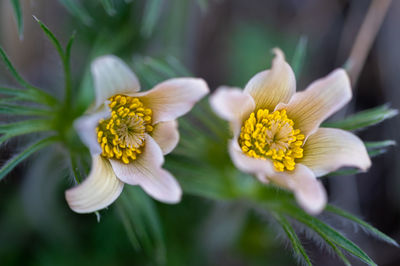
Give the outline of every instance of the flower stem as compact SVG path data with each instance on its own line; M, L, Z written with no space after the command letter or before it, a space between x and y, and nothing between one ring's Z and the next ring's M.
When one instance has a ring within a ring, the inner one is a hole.
M350 77L351 82L354 87L357 81L368 54L371 48L375 38L381 26L386 15L392 0L372 0L369 8L362 25L357 35L356 39L354 43L349 57L345 64L345 67Z

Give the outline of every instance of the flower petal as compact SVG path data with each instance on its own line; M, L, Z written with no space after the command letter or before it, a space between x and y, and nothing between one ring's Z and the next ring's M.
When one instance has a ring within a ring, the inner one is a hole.
M238 144L236 139L232 139L229 144L229 153L232 160L235 166L240 170L246 173L252 174L256 175L261 182L268 183L268 181L265 176L273 175L275 172L273 165L271 161L262 159L258 159L245 155L240 148Z
M101 147L97 141L97 137L96 128L98 124L100 119L103 119L109 116L110 112L108 110L104 110L95 113L82 116L74 121L74 126L83 143L87 146L92 154L97 155L102 153Z
M116 94L131 94L132 92L136 92L140 90L140 85L138 80L136 76L126 64L122 60L115 56L111 55L108 55L97 58L92 64L91 67L92 74L94 79L94 83L96 100L96 108L102 104L110 97Z
M174 120L179 117L187 113L194 105L198 101L209 92L209 88L203 79L191 78L174 78L161 83L149 91L134 95L141 98L140 99L146 107L151 108L153 112L153 122L155 123Z
M165 155L171 152L177 145L179 141L178 122L175 120L171 121L165 122L161 122L155 125L152 133L152 137L157 143L160 147L164 155Z
M299 163L304 164L312 170L316 176L321 176L338 169L343 166L356 167L365 171L370 167L371 162L366 149L362 141L358 137L351 133L343 130L330 128L320 128L308 138L303 148L304 150L304 158L299 159Z
M295 123L295 127L301 130L304 135L308 136L317 130L322 121L323 121L341 108L351 99L352 95L349 78L345 71L342 69L337 69L327 76L314 82L304 91L296 93L292 98L288 104L279 104L276 109L278 110L285 109L287 110L288 117L292 119Z
M301 164L296 164L295 170L282 172L277 172L273 175L268 178L277 185L293 191L297 201L302 208L309 213L315 215L320 213L324 208L326 204L327 200L326 192L321 182L317 180L313 172L307 167Z
M280 49L274 49L275 57L272 63L272 66L270 70L260 72L253 77L247 84L244 90L252 96L256 104L256 109L263 108L272 111L280 103L287 103L295 92L296 88L296 83L295 76L292 69L286 62L283 53Z
M133 185L139 185L151 196L160 201L168 203L175 203L179 202L182 194L181 188L173 176L167 171L161 168L164 161L164 157L160 148L153 138L147 135L143 152L131 163L125 164L118 160L110 160L115 173L119 179L126 183Z
M66 199L69 206L72 210L78 213L90 213L104 208L108 206L116 200L122 192L124 184L116 177L108 161L100 156L92 156L92 168L88 177L79 185L70 189L65 192Z
M223 86L218 88L216 92L211 96L209 101L211 106L216 114L222 118L229 121L233 124L234 130L234 135L238 134L243 121L248 118L250 114L255 108L255 104L253 98L247 93L237 88L231 88Z

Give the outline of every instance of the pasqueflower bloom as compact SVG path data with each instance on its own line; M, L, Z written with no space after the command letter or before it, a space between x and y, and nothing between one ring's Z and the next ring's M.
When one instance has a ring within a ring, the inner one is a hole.
M124 183L132 185L138 185L153 198L166 203L175 203L179 201L182 193L179 184L171 174L162 168L164 156L172 151L179 141L176 118L181 116L188 112L198 100L207 94L209 90L207 85L202 79L190 78L176 78L168 80L159 84L149 91L139 92L140 86L136 76L123 61L114 56L108 55L99 58L94 61L91 69L94 80L95 94L95 103L88 114L78 119L74 125L82 140L89 149L92 156L92 169L87 178L79 185L66 191L66 199L71 209L79 213L86 213L93 212L106 207L118 198L123 189Z
M369 168L371 163L363 142L354 134L338 129L318 127L323 121L342 107L351 99L352 95L348 76L343 69L337 69L327 76L312 83L303 91L296 93L296 87L295 76L291 68L287 63L281 50L274 49L275 57L270 70L263 71L257 74L248 82L243 91L236 88L221 87L211 96L210 103L215 112L223 119L230 121L233 132L233 138L229 143L229 153L235 166L242 171L256 175L259 180L265 183L272 182L279 186L293 191L298 202L308 213L315 214L321 212L326 204L326 193L321 183L315 178L322 176L343 166L356 167L364 171Z

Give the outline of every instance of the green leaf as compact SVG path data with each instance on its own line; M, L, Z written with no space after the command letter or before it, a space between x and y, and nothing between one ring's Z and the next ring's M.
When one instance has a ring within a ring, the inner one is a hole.
M14 137L27 134L38 132L48 131L52 130L51 123L47 120L24 120L26 121L14 122L16 123L2 124L0 126L0 133L4 133L4 135L0 137L0 145L1 145L8 140Z
M177 77L177 73L167 64L161 60L159 60L149 57L145 57L144 60L144 64L148 65L150 67L156 72L161 73L159 74L163 75L168 78Z
M292 226L291 225L284 216L275 212L274 211L273 215L284 231L288 237L292 245L293 250L294 250L297 255L303 258L308 265L312 265L312 264L307 254L304 249L304 248L299 239Z
M291 63L291 65L296 76L299 77L304 64L307 48L308 39L304 36L301 36L299 40L295 50Z
M17 82L28 90L20 90L14 89L16 90L15 94L11 94L13 89L4 88L0 88L0 94L5 94L9 95L22 96L26 99L40 103L53 106L57 104L57 100L52 96L41 90L31 85L23 79L14 67L8 57L4 51L2 47L0 47L0 56L3 61ZM25 96L21 91L25 92Z
M138 239L133 228L127 212L125 208L122 204L116 203L116 206L118 214L121 218L124 228L127 234L128 238L132 245L135 251L136 250L140 250L140 244Z
M376 265L371 258L355 244L350 240L345 237L334 229L321 221L317 218L313 216L309 215L297 207L294 207L290 205L285 205L282 211L283 211L295 219L306 225L312 229L322 237L325 241L329 241L345 250L366 263L370 265ZM346 264L349 264L348 260Z
M341 209L335 206L331 205L326 205L328 206L324 209L327 211L336 214L354 222L362 227L366 232L370 233L379 239L383 240L384 241L397 247L399 247L399 244L393 239L367 223L348 212Z
M386 140L382 141L369 141L364 142L365 145L367 149L379 149L386 148L391 146L395 146L396 145L396 141L392 140Z
M82 5L79 1L73 0L59 0L60 3L66 8L69 13L77 18L82 21L82 23L89 26L93 24L93 20L92 18L87 11Z
M325 176L340 176L353 175L361 172L360 170L356 169L340 169L342 170L338 170L330 173Z
M190 72L176 57L169 55L166 58L166 60L171 68L173 68L176 73L178 73L178 76L193 76Z
M0 181L20 163L34 153L39 150L56 141L56 137L50 137L41 140L33 144L11 159L0 169Z
M36 16L33 16L33 17L37 22L43 31L49 39L53 44L62 60L64 60L65 56L64 51L59 41L46 25L41 22Z
M377 107L360 112L344 119L344 120L332 122L326 122L321 125L324 127L329 127L338 128L346 130L356 130L365 128L369 126L375 125L385 120L393 117L398 114L398 110L389 108L389 105L384 105Z
M14 14L17 24L19 35L20 40L24 39L23 38L23 16L21 8L20 1L18 0L10 0L11 3L13 8Z
M70 37L70 38L67 44L65 53L65 57L67 61L68 62L69 62L71 53L71 49L75 39L76 35L76 31L74 31Z
M147 0L142 21L142 25L141 32L145 37L150 37L161 14L162 2L163 1L157 0Z
M49 120L42 119L32 120L34 119L30 120L27 120L10 123L0 124L0 133L11 134L15 132L34 132L46 130L50 130L51 129L51 125Z
M165 246L163 232L162 228L156 207L152 199L138 187L126 187L123 193L117 203L120 205L119 212L123 221L126 230L134 248L137 250L141 247L157 261L161 262L165 262Z
M34 16L33 15L34 18L42 29L45 34L53 44L57 51L62 61L64 74L65 86L65 106L69 107L70 105L72 89L71 86L70 67L69 62L70 56L70 52L75 36L73 33L69 40L65 51L56 37L45 24L42 23L39 19Z
M113 0L101 0L101 2L104 8L108 14L108 15L112 16L116 14L116 12Z
M51 115L51 111L33 107L25 106L10 104L0 104L0 114L15 115L26 115L31 116L29 115L38 116L46 116Z

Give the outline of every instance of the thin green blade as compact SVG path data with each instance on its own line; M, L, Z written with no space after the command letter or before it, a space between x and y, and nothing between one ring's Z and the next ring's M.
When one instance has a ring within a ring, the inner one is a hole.
M52 137L48 138L46 138L39 141L30 146L14 157L5 164L0 170L0 180L1 180L9 173L20 163L34 153L39 150L45 147L54 142L55 142L56 138Z
M398 110L389 108L389 105L383 105L378 107L362 111L358 113L348 117L341 121L330 122L326 122L321 125L324 127L329 127L338 128L346 130L357 130L365 128L382 122L387 119L394 117L398 114Z
M16 19L19 36L20 40L24 39L23 38L23 27L24 29L23 20L23 16L21 7L20 2L19 0L10 0L11 3L13 8L14 14L15 19Z
M326 209L325 210L327 211L338 215L354 222L361 226L362 228L376 237L384 241L397 247L399 247L399 245L395 240L383 233L366 222L347 212L339 208L332 205L327 205Z

